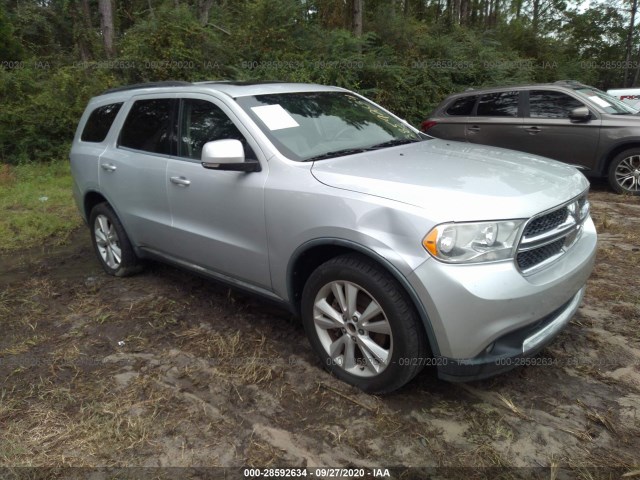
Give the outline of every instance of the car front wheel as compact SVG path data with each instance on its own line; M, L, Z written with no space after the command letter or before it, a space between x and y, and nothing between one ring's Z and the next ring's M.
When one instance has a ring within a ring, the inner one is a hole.
M428 351L426 336L414 308L403 289L391 275L368 258L357 254L350 254L337 257L323 264L312 273L305 286L302 298L302 313L303 323L311 344L322 360L325 367L342 380L370 393L387 393L399 388L413 378L423 367Z
M119 276L127 276L136 273L140 270L140 263L120 221L111 207L106 202L97 205L92 209L89 222L91 231L93 246L104 270L110 275Z
M611 187L618 193L636 195L640 195L640 149L637 148L624 151L615 157L610 165L608 177Z

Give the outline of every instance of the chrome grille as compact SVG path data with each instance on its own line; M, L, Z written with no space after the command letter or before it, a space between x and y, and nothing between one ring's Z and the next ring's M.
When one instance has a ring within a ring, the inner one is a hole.
M521 272L530 273L551 263L565 253L577 239L581 231L583 224L589 213L589 205L586 193L550 211L545 212L532 218L525 226L518 248L516 256L516 263Z
M535 249L519 253L517 256L517 261L519 268L523 271L533 267L560 253L565 242L564 237L551 243Z
M534 219L527 225L523 233L524 236L529 237L544 233L555 228L565 222L569 214L568 210L566 208L562 208L553 212Z

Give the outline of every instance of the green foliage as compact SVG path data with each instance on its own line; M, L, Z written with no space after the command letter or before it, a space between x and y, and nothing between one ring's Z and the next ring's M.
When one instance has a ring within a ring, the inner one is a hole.
M117 82L108 70L86 69L69 66L55 69L46 63L26 62L23 67L7 71L0 70L0 96L3 100L3 107L0 111L0 163L16 163L36 161L48 161L67 157L68 149L74 134L76 126L89 98Z
M0 7L0 52L2 52L2 59L6 61L18 61L22 59L23 50L21 45L14 35L14 30L10 21L3 8Z
M129 30L120 43L120 62L116 62L116 67L125 83L174 79L194 80L217 79L225 76L224 65L228 63L230 52L219 39L220 35L225 35L212 29L201 25L191 10L183 4L177 8L169 4L164 4L150 16L140 20Z
M573 3L562 0L465 0L445 3L441 0L365 1L364 34L356 38L351 32L350 2L338 0L246 0L207 2L203 0L118 0L114 12L116 58L105 59L96 0L80 1L0 0L0 60L19 60L18 65L4 63L0 68L0 162L16 163L65 157L78 121L89 98L110 87L130 83L176 79L192 81L225 79L246 80L277 80L338 85L363 93L417 126L446 95L473 87L575 79L604 88L621 86L628 17L621 5L595 5L580 12ZM635 53L640 45L640 29L632 37Z

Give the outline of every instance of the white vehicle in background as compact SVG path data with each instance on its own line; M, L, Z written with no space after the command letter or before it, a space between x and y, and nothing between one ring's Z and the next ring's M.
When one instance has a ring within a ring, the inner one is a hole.
M626 88L624 89L612 89L607 91L607 93L619 99L625 103L637 109L640 109L640 88Z

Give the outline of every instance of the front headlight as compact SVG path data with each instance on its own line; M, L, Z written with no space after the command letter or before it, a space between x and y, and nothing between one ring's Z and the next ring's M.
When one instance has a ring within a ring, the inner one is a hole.
M423 239L423 246L431 255L442 261L450 263L469 263L494 261L512 258L514 254L520 230L526 220L510 220L506 221L467 223L447 223L435 226Z

